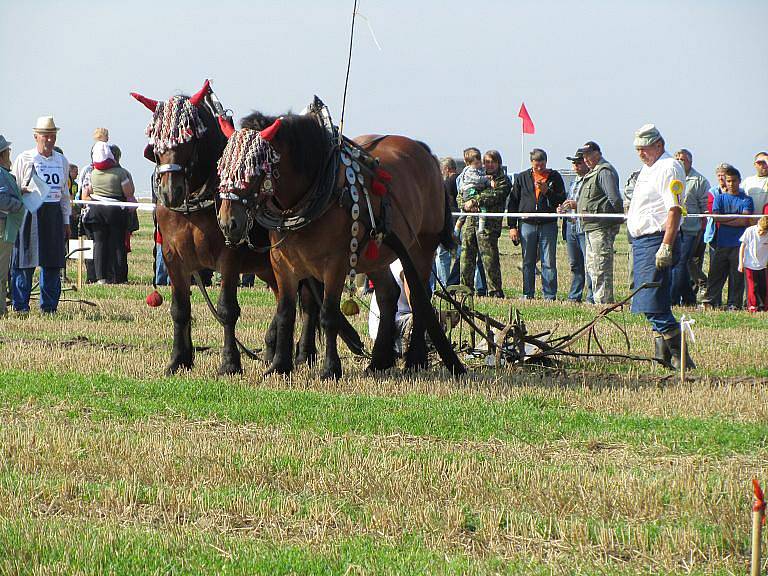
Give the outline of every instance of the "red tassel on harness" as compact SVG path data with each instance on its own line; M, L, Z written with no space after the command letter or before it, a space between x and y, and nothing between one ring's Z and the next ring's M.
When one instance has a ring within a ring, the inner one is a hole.
M161 294L156 290L155 290L147 296L146 301L147 305L151 307L159 307L163 303L163 299Z
M377 180L373 180L371 188L373 194L377 196L385 196L387 192L386 186L381 182Z
M224 135L229 139L235 131L235 127L227 117L218 116L217 119L221 130Z
M259 132L260 135L263 140L270 141L274 138L281 125L281 118L277 118L273 123L273 124Z
M375 172L376 176L381 180L388 183L392 180L392 177L390 173L384 169L380 167L378 167Z
M379 249L378 245L375 240L371 239L367 245L364 253L364 257L369 260L374 260L378 259L379 255Z

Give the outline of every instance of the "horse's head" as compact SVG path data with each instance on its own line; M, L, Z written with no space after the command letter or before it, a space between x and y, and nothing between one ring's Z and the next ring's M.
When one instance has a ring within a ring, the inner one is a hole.
M250 230L253 225L253 211L258 203L263 201L274 192L274 180L279 176L276 167L280 157L271 142L280 127L281 119L277 118L269 127L262 130L247 127L236 131L221 127L228 137L228 141L218 165L220 206L218 212L218 222L228 244L236 246L247 242Z
M160 203L169 208L179 208L189 199L190 193L200 189L215 172L215 164L225 144L224 136L219 131L212 113L203 103L211 92L207 79L203 88L191 97L181 95L175 96L164 102L155 101L135 93L130 94L153 112L153 117L146 130L149 142L144 155L156 164L153 187Z

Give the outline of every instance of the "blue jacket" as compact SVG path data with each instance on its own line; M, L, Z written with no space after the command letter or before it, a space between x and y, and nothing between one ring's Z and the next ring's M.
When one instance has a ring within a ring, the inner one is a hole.
M14 243L23 219L25 211L24 205L21 199L21 193L15 178L9 171L0 166L0 220L5 220L4 234L0 236L0 240L10 243Z

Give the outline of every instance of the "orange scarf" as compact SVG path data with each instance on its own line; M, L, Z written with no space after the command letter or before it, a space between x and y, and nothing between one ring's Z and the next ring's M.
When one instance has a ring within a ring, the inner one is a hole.
M532 171L534 181L534 185L537 203L538 203L539 198L542 191L546 190L547 182L550 174L550 170L546 170L541 173L537 173L534 171Z

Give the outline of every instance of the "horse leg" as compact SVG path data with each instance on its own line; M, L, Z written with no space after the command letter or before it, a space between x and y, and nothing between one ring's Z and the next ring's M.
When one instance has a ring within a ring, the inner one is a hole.
M301 335L298 343L295 364L307 363L310 367L314 365L317 359L316 333L318 328L319 307L308 284L310 282L318 282L311 278L299 283L299 294L301 305L302 329Z
M428 357L425 336L425 330L426 326L424 316L424 312L416 305L413 310L411 335L409 345L405 357L405 369L414 371L424 369L428 367ZM419 272L420 279L428 297L432 296L429 286L429 276L431 273L431 267L434 252L421 251L415 248L412 252L412 259L416 268ZM431 245L426 243L423 245Z
M293 367L293 343L295 323L296 307L297 281L288 273L282 276L278 275L278 306L273 322L275 326L275 342L274 355L270 366L265 375L274 373L283 374L289 374Z
M222 272L221 289L217 305L217 312L223 323L224 333L224 344L222 351L221 363L218 371L219 375L242 374L241 355L236 342L235 327L241 311L237 299L237 289L239 274L228 271Z
M323 302L320 314L320 322L325 335L325 360L321 375L321 379L325 380L332 379L338 380L342 374L342 368L337 346L337 340L340 322L340 296L342 292L345 278L345 272L327 273L323 281L325 285Z
M264 360L267 364L271 365L274 359L277 336L277 323L278 317L277 312L273 316L265 335L265 348L263 356Z
M172 294L171 315L174 325L174 337L170 363L166 366L166 375L176 374L180 368L191 369L194 362L194 350L191 337L191 315L190 292L190 281L188 275L176 267L169 267L169 274L172 284Z
M376 300L379 310L379 324L372 352L371 362L366 369L367 373L388 369L394 366L396 361L394 345L396 337L395 317L399 295L399 287L391 273L389 267L368 274L374 283Z

